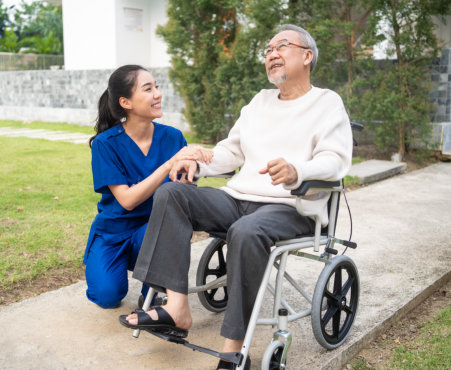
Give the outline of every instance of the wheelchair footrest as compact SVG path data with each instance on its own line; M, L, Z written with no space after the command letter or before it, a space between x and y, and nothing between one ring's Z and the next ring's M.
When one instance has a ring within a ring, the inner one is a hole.
M331 254L336 255L338 254L338 251L332 248L326 247L325 250L326 252Z
M224 353L217 352L210 349L195 345L190 343L184 339L171 335L152 330L145 330L149 333L161 339L171 342L183 345L193 350L208 354L221 359L238 365L242 362L243 356L240 352L236 352Z

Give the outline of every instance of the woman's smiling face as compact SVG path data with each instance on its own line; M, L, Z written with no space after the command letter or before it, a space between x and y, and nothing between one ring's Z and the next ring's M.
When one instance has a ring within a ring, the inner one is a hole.
M135 115L152 119L161 117L163 115L161 105L162 94L151 73L141 70L138 73L132 96L128 99L131 106L130 110Z

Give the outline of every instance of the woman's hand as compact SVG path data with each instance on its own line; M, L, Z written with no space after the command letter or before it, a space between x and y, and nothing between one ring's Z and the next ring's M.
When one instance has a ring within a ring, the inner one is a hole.
M194 176L198 166L196 161L192 160L182 160L177 162L176 161L169 174L169 177L173 182L191 183L193 182ZM180 179L178 179L178 175L182 175Z
M193 160L203 162L207 164L210 164L214 154L213 150L200 147L201 146L187 146L182 148L178 153L171 158L172 165L179 161L186 160Z

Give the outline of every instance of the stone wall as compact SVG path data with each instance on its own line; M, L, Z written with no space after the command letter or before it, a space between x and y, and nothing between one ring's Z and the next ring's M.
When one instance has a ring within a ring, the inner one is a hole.
M86 125L93 125L97 112L97 101L107 85L107 81L113 70L92 70L76 71L54 70L41 70L39 71L22 71L0 72L0 119L23 120L27 121L38 120L44 121L76 123ZM442 49L441 57L435 60L432 70L432 81L436 84L430 96L435 108L431 118L432 122L441 126L443 122L451 122L451 49ZM163 117L157 121L185 130L189 127L182 113L184 105L183 99L176 94L169 80L167 68L154 68L152 72L163 93Z
M451 49L447 48L448 49L442 49L441 57L436 59L433 65L431 78L435 85L433 90L431 93L431 100L435 106L434 113L432 119L433 122L451 122Z
M93 125L97 114L97 101L107 86L108 79L113 70L92 70L76 71L54 70L42 70L40 71L24 71L0 72L0 119L35 121L66 122L87 125ZM167 68L155 68L152 72L163 93L163 117L158 122L172 125L182 130L187 130L188 126L182 114L182 110L184 106L183 99L176 94L168 77Z

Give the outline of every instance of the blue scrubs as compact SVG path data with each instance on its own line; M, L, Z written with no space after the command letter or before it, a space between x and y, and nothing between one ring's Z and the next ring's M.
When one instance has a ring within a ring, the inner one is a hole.
M92 144L92 166L94 190L102 195L98 205L98 213L91 227L83 262L86 266L85 274L88 287L86 294L89 299L103 308L112 308L117 306L127 293L128 289L127 270L133 270L146 229L153 203L153 195L148 199L131 211L124 209L111 192L108 186L124 184L133 186L146 178L187 144L185 139L180 131L172 127L154 123L154 132L151 146L146 156L132 139L126 134L122 124L111 128L97 136ZM147 292L147 287L143 287L143 293ZM163 182L170 181L168 177Z

